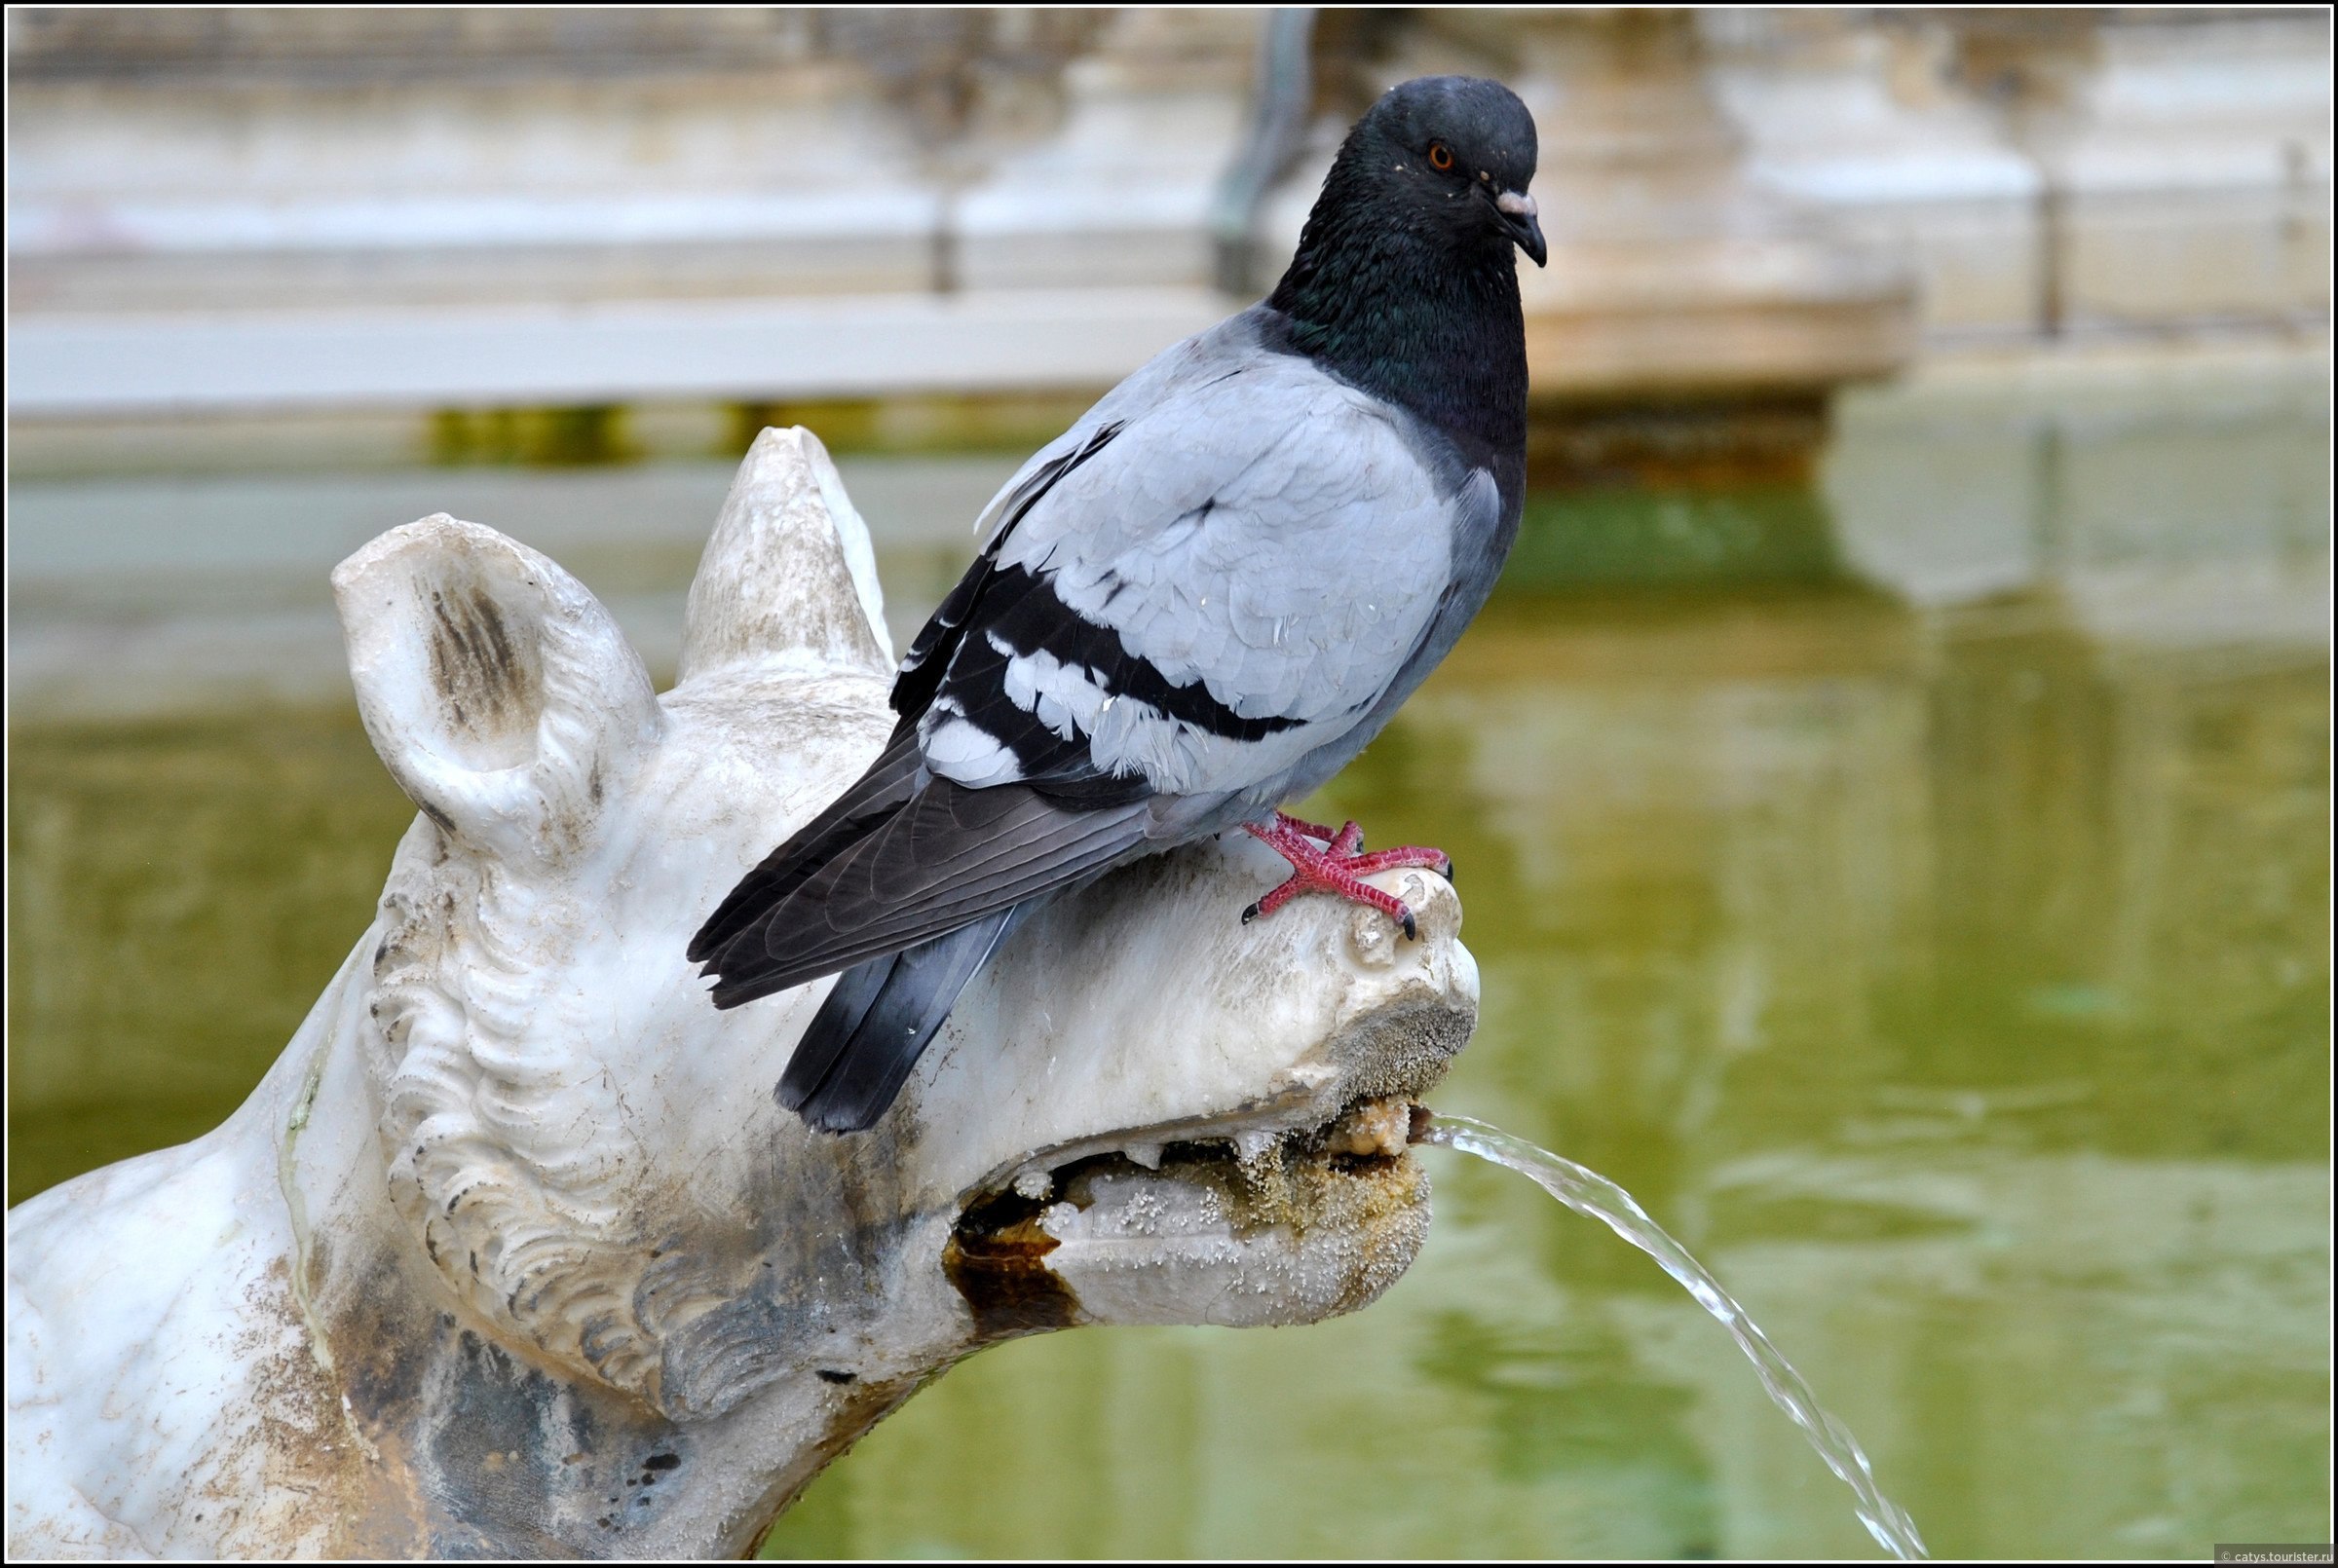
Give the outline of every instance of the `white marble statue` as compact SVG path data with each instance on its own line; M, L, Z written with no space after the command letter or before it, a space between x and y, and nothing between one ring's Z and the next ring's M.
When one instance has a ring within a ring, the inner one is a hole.
M691 591L679 684L661 697L600 604L556 564L489 529L439 515L384 534L333 574L364 724L420 816L397 848L374 921L250 1100L211 1135L60 1184L8 1213L6 1543L12 1556L739 1554L823 1466L939 1369L1001 1337L1090 1323L1298 1324L1365 1306L1407 1267L1426 1232L1427 1182L1405 1149L1410 1109L1470 1034L1478 985L1448 884L1425 872L1384 877L1422 917L1416 944L1372 911L1318 898L1248 926L1238 915L1287 868L1246 840L1201 846L1121 871L1035 917L973 985L894 1107L866 1135L813 1134L771 1091L826 981L763 1006L718 1013L683 953L690 933L748 866L858 774L886 734L889 655L867 535L815 438L768 430L744 463Z

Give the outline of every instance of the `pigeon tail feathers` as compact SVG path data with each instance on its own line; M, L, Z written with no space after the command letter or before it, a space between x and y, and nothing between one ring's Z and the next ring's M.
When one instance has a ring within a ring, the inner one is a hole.
M802 1037L775 1091L778 1101L815 1129L837 1134L866 1130L886 1112L966 985L1022 919L1030 905L1018 905L994 913L963 927L912 948L858 964L842 975Z

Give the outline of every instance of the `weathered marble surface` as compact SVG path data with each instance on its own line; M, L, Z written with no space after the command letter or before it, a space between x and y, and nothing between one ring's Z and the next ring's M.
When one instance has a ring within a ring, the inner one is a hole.
M743 466L691 594L680 684L660 697L600 605L557 565L491 530L439 515L383 535L334 574L360 706L377 750L423 811L396 853L376 919L250 1101L207 1138L89 1175L10 1211L7 1325L8 1549L22 1555L680 1555L740 1552L824 1464L939 1369L999 1336L1089 1323L1299 1323L1364 1306L1405 1269L1426 1232L1427 1183L1409 1156L1334 1157L1325 1130L1366 1101L1393 1115L1438 1077L1473 1027L1478 984L1448 885L1419 872L1390 878L1423 915L1421 942L1405 943L1370 912L1313 899L1246 928L1237 914L1281 869L1250 844L1204 845L1111 877L1032 922L967 996L891 1113L867 1136L818 1138L773 1104L770 1090L821 990L717 1014L681 955L686 935L739 873L852 777L885 736L888 652L867 536L814 438L770 430Z

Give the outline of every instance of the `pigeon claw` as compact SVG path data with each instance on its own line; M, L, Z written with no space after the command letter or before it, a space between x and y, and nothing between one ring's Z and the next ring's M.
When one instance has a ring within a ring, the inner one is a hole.
M1439 849L1410 846L1369 853L1362 851L1363 832L1352 819L1337 831L1276 812L1274 821L1263 827L1245 824L1245 830L1276 851L1293 866L1290 877L1244 910L1243 923L1271 915L1298 896L1312 892L1331 893L1379 911L1402 929L1409 940L1419 940L1415 915L1404 901L1363 881L1361 877L1380 871L1401 868L1428 869L1451 879L1452 860Z

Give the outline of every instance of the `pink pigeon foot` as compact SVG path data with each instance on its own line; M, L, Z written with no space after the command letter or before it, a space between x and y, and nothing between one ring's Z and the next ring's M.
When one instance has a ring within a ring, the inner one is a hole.
M1406 902L1362 881L1364 876L1394 868L1429 869L1451 879L1452 861L1442 850L1426 847L1402 847L1370 853L1362 852L1362 829L1352 819L1337 832L1276 811L1274 821L1263 827L1246 824L1244 829L1282 856L1293 866L1292 876L1243 912L1243 923L1273 913L1301 894L1325 891L1380 911L1403 929L1408 938L1418 939L1414 915Z

